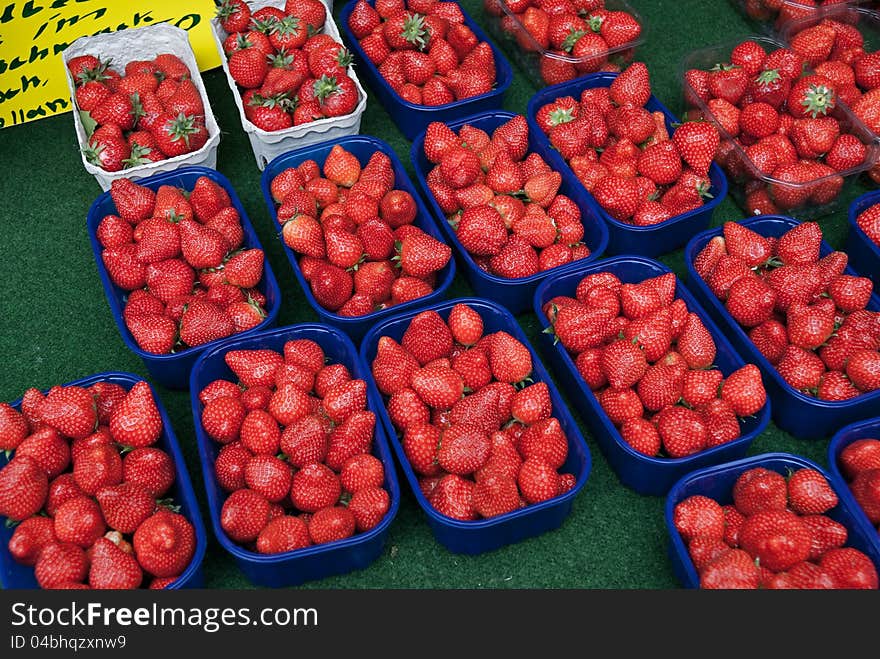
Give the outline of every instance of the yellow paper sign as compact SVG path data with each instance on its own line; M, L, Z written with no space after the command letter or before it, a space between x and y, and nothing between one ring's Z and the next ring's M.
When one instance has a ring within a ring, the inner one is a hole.
M71 43L79 37L166 22L186 30L201 70L210 69L220 64L210 27L210 19L216 10L213 0L136 0L0 0L0 128L16 125L72 109L61 53Z

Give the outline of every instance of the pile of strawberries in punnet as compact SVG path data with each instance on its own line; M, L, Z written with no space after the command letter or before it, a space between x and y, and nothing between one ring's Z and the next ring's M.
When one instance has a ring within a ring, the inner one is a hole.
M674 524L684 542L700 578L700 588L709 589L878 589L878 575L872 560L861 551L847 546L848 534L846 527L824 514L837 507L838 497L822 474L814 469L803 468L790 474L787 478L776 472L759 467L743 472L732 489L732 504L722 506L713 499L700 495L691 496L677 504L674 513Z
M741 433L738 418L756 414L766 403L766 395L757 366L749 364L724 377L720 370L713 368L716 354L715 342L697 314L689 311L684 300L675 297L676 276L670 273L647 279L637 284L622 283L612 272L589 274L579 282L574 297L555 297L544 305L543 311L551 322L553 333L574 358L576 367L625 442L642 455L683 458L737 439Z
M619 70L618 66L609 60L609 51L617 51L638 39L641 34L641 26L633 15L625 11L613 11L606 8L603 0L484 0L484 6L488 14L501 18L501 29L515 39L521 49L527 52L538 51L541 56L539 66L541 78L549 85L565 82L582 75L599 71ZM502 3L514 15L513 20L504 13Z
M817 223L801 223L777 239L767 238L734 222L724 224L723 236L714 237L697 256L694 263L695 269L760 351L792 388L824 400L841 401L880 389L880 312L867 310L873 290L871 279L844 274L848 255L835 251L820 259L821 229Z
M399 343L387 336L380 338L371 370L379 391L386 396L388 414L401 436L402 447L427 500L437 512L458 520L471 520L494 517L555 497L572 489L577 481L572 473L559 473L568 456L568 439L555 416L546 382L528 383L534 367L529 349L504 330L484 335L482 318L477 311L461 303L453 307L446 322L436 311L426 311L414 317Z
M427 176L428 186L463 246L481 269L498 276L509 278L525 277L591 255L591 250L582 241L584 233L580 209L569 197L558 193L563 178L537 154L528 152L528 126L525 118L518 115L496 129L491 136L484 131L467 124L456 133L445 124L435 121L428 126L424 143L425 156L436 165Z
M253 328L264 320L266 299L257 287L263 276L264 256L262 250L243 247L244 233L239 217L225 189L207 177L200 177L190 192L165 184L156 191L126 179L113 180L110 192L118 214L105 216L97 227L97 238L103 247L102 261L112 282L128 293L123 313L124 322L140 348L153 354L165 354L200 345Z
M394 188L395 176L390 159L383 152L375 151L363 168L357 157L339 145L334 145L321 168L313 159L279 173L270 184L271 195L278 204L277 217L284 243L300 256L299 265L317 302L324 308L344 316L359 316L428 295L435 289L437 273L449 263L452 249L415 226L419 207L408 192Z
M736 181L745 181L745 206L752 214L772 214L809 205L820 206L835 201L844 183L840 174L864 164L867 147L840 118L840 101L848 101L847 95L859 92L854 85L841 85L839 79L804 71L805 58L793 49L781 48L769 53L756 41L746 41L733 48L729 62L717 64L712 70L689 69L685 74L686 100L693 116L704 116L704 107L725 133L715 158Z
M870 207L864 211L856 218L856 222L859 227L876 246L880 247L880 202Z
M385 81L405 101L417 105L438 106L485 94L492 90L496 81L494 53L488 42L480 41L466 24L459 3L434 0L376 0L373 6L365 0L360 0L353 9L348 24L368 59L375 64Z
M154 445L164 433L161 416L147 382L138 382L128 391L116 383L98 382L89 387L55 386L45 395L33 387L24 393L20 412L5 403L0 404L0 449L12 453L12 459L0 472L0 515L18 524L8 544L9 554L20 564L34 567L37 583L43 589L133 589L147 583L150 588L164 588L172 584L188 567L196 549L194 526L164 497L175 482L175 467L169 454Z
M740 0L748 16L759 21L774 20L777 29L782 28L787 22L813 17L821 9L826 9L840 4L842 0Z
M88 115L96 125L83 152L88 162L107 171L116 171L179 156L199 150L206 144L209 134L205 124L205 112L203 100L187 66L175 54L163 53L148 61L133 61L126 63L123 74L110 67L112 62L92 55L77 56L68 61L67 66L76 84L75 99L78 110Z
M347 73L352 58L345 47L330 36L322 33L327 16L324 4L318 0L287 0L284 9L268 6L252 12L244 0L224 0L217 11L221 26L229 34L223 44L230 74L240 88L245 115L257 127L266 131L278 131L326 118L352 114L359 102L359 93L355 82Z
M873 438L867 438L854 441L841 451L838 460L841 471L848 482L851 491L856 501L865 513L871 523L880 530L880 440Z
M858 18L859 14L853 13L831 14L840 20L825 18L817 25L806 28L791 37L790 47L804 58L805 62L818 74L832 81L837 89L839 97L849 105L854 113L873 133L880 135L880 51L867 52L864 35L856 25L845 22L848 18ZM874 181L880 183L880 164L868 171Z
M608 88L601 87L586 89L578 100L570 96L561 97L539 109L536 118L538 124L586 188L609 215L619 221L640 226L654 225L701 207L710 190L709 169L719 141L717 130L707 122L688 122L679 126L670 139L662 112L649 112L645 107L651 96L649 76L646 65L637 61L619 75Z
M218 485L228 493L219 518L224 532L235 542L260 553L275 554L342 539L372 529L382 521L390 506L390 494L383 488L384 466L371 454L376 416L366 409L367 390L365 381L353 378L344 364L326 364L323 349L312 340L299 339L286 342L282 353L266 349L229 351L224 359L238 379L238 384L222 379L211 382L198 395L202 403L201 424L208 436L223 446L213 464Z

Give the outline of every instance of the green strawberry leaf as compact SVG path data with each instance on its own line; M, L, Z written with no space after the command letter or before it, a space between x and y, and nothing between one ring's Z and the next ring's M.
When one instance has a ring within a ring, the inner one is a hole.
M88 137L92 137L91 136L98 125L96 121L92 118L89 112L83 111L79 111L79 116Z

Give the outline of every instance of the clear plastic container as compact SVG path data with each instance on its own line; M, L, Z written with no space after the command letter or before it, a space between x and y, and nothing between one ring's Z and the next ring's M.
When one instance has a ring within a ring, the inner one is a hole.
M86 171L94 176L103 190L108 190L114 180L121 178L139 179L161 173L168 172L184 166L202 166L212 169L216 169L217 151L220 140L220 130L210 106L208 97L186 30L162 23L139 28L99 34L78 39L65 49L62 54L66 76L74 109L72 113L83 165ZM89 138L76 107L75 98L76 85L66 65L74 57L89 54L97 56L104 60L112 57L112 68L122 71L128 62L139 60L149 60L162 53L171 53L180 58L190 70L193 82L199 91L205 111L205 123L209 136L205 145L193 152L175 157L114 172L107 171L88 162L81 150L87 146Z
M220 59L241 118L242 127L248 136L259 168L263 170L267 163L279 155L296 148L318 143L348 135L357 135L360 131L361 119L367 103L367 95L352 67L348 67L348 74L354 82L359 94L359 101L353 113L339 117L325 118L309 123L278 131L266 131L253 124L245 115L240 92L229 70L226 56L223 49L223 43L228 35L221 27L218 18L212 18L211 23L212 31ZM344 43L330 12L332 8L332 2L321 0L330 7L323 31L339 43ZM270 6L283 9L286 0L255 0L248 3L252 10Z
M683 105L692 120L694 114L699 114L711 121L718 128L721 139L720 151L727 151L727 157L720 164L727 174L730 193L738 204L749 212L746 200L748 186L750 193L765 187L775 202L774 192L783 192L792 199L803 198L801 203L779 205L778 212L800 219L811 219L834 213L840 206L840 198L848 198L848 191L859 174L870 168L880 156L880 145L873 134L853 113L847 106L839 102L830 115L838 119L841 134L848 133L853 135L866 146L867 154L864 162L856 167L801 183L786 182L760 171L744 150L722 126L685 79L685 72L691 69L709 70L718 63L728 62L733 48L744 41L751 40L761 45L768 53L779 48L786 48L785 44L775 38L753 35L732 41L694 51L685 57L680 67L679 77L683 81L684 99ZM840 189L830 202L818 203L810 199L811 193L818 187L839 185Z
M601 53L580 57L557 53L541 47L503 0L484 0L484 17L490 33L509 56L526 74L532 84L539 88L555 83L564 82L560 79L548 82L542 72L542 66L563 69L569 66L575 67L570 79L601 70L595 63L607 61L623 68L634 60L636 49L646 41L646 25L644 19L624 0L605 0L605 8L610 11L624 11L632 15L642 27L641 34L636 40L611 48Z
M768 33L781 31L791 22L805 18L820 17L827 12L835 10L843 4L849 7L857 5L863 0L733 0L750 21Z

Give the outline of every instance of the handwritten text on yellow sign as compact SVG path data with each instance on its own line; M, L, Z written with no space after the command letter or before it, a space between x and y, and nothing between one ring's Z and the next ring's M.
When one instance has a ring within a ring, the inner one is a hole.
M214 12L213 0L139 0L135 2L124 0L19 0L12 2L0 0L0 128L15 125L72 109L60 52L79 37L166 22L188 31L190 41L202 70L217 66L219 61L211 33L209 20Z

